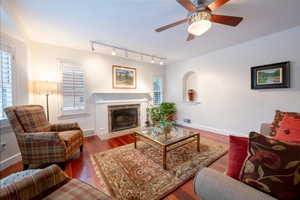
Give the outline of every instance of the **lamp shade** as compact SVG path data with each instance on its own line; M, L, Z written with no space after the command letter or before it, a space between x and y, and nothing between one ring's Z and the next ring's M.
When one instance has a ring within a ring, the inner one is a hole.
M57 92L57 84L56 82L44 81L32 81L32 92L35 94L53 94Z

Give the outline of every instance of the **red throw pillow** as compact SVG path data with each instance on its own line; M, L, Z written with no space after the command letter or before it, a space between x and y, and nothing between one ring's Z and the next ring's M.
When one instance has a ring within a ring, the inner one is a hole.
M277 129L275 139L293 143L300 143L300 115L299 117L295 116L291 116L287 114L285 114L282 120L279 124L279 128Z
M248 138L244 137L232 136L230 136L229 159L229 161L227 171L227 175L235 179L239 180L240 172L242 168L244 162L247 156L248 142Z
M272 123L272 126L271 131L272 129L271 135L274 136L275 136L279 128L279 125L283 118L286 114L290 116L296 117L300 117L300 113L292 112L285 112L278 110L276 110L275 115L275 117Z

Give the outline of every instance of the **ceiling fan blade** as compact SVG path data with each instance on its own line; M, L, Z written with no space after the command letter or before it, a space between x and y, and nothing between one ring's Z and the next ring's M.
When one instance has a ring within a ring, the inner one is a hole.
M212 22L218 23L231 26L236 26L244 19L241 17L230 16L220 15L215 15L213 14L210 20Z
M176 1L189 11L193 11L197 10L197 7L189 0L178 0Z
M192 34L189 34L187 40L188 41L193 40L196 36Z
M208 5L208 7L211 11L215 11L217 9L222 6L229 1L231 0L217 0L212 3Z
M155 30L156 32L160 32L173 27L181 24L187 22L187 19L182 19L184 20L181 20L171 24L163 26Z

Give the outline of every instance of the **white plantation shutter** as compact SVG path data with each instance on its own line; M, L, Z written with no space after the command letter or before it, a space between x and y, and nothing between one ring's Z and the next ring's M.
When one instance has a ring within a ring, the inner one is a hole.
M63 98L63 111L81 110L85 109L85 85L84 74L80 69L79 67L75 67L63 66L62 73L62 80L63 84L62 88Z
M0 120L6 118L6 116L4 112L4 108L5 108L12 105L12 58L12 54L8 53L9 52L1 51L0 49L0 68L1 66L0 73Z
M162 80L159 78L154 78L153 81L153 103L154 105L158 105L162 103L163 98L162 93Z

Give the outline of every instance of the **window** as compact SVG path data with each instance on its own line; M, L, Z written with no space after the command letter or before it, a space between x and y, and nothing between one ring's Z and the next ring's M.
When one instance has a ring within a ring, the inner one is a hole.
M5 119L6 119L6 116L4 112L4 108L9 107L7 106L12 106L12 55L9 53L4 51L0 51L0 67L1 65L0 72L0 110L1 108L0 115L0 120Z
M63 106L63 111L85 110L85 88L84 73L79 69L81 68L77 67L63 65L62 68L62 80Z
M163 100L162 87L162 80L159 78L154 78L153 81L153 104L156 105L161 104Z

